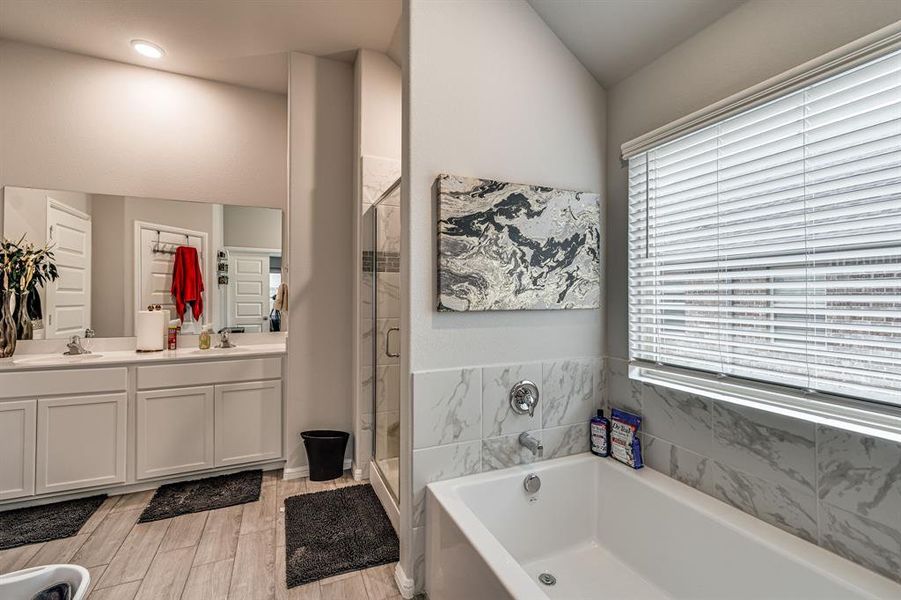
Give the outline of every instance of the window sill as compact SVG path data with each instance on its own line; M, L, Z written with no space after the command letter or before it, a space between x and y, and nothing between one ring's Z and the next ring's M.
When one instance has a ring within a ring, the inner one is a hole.
M629 370L629 378L652 384L700 395L720 401L749 407L874 437L901 443L901 408L877 403L850 399L814 392L806 392L790 388L762 384L730 377L720 377L713 374L641 362L631 362Z

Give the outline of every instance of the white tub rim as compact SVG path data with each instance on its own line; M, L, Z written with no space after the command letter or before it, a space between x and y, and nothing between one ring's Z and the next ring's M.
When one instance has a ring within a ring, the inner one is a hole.
M531 473L539 473L558 466L601 461L605 468L618 469L624 475L667 495L672 501L686 504L691 509L730 529L748 537L787 560L801 563L824 578L855 589L862 597L883 598L896 598L901 586L884 576L744 512L701 491L650 468L632 469L613 460L598 457L588 452L579 454L470 475L428 484L427 492L444 510L473 548L485 562L507 591L517 599L547 599L536 581L531 578L521 565L481 521L460 495L460 490L483 482L502 478L517 479Z

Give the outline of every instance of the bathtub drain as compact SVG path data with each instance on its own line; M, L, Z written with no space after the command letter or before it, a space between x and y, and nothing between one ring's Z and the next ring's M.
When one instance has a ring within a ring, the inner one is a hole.
M538 576L538 580L543 584L548 586L552 586L556 584L556 577L549 573L542 573Z

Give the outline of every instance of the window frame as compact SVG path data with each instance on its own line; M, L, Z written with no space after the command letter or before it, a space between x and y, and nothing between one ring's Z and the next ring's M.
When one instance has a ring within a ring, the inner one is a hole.
M772 383L684 367L672 366L632 359L629 364L629 377L646 384L657 385L820 424L901 443L901 406L872 400L854 398L781 384ZM624 168L628 168L628 159L698 130L776 99L863 64L901 49L901 22L898 22L689 115L623 144L621 157ZM631 359L632 335L630 330L628 343ZM631 292L628 311L631 316Z

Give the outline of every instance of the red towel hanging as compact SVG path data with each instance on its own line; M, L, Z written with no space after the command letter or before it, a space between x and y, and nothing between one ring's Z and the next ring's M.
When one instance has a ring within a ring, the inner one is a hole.
M172 280L171 292L179 319L183 322L187 304L190 304L194 320L198 323L203 312L202 292L205 290L196 247L181 246L176 249Z

